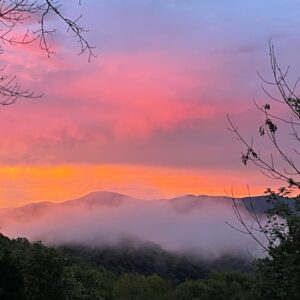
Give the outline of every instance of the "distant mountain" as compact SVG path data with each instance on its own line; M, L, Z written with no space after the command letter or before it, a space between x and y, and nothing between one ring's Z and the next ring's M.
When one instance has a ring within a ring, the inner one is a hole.
M190 213L200 209L205 209L204 207L207 205L231 205L231 201L228 197L216 196L198 195L200 196L192 195L187 195L183 196L165 200L169 203L173 209L179 213Z
M103 208L120 209L125 206L129 206L137 208L140 206L146 206L154 208L161 205L163 203L172 210L179 214L190 214L199 211L204 211L211 208L231 207L233 203L231 198L223 196L193 195L186 195L169 199L146 201L128 196L123 194L113 192L101 191L97 191L78 198L58 203L55 203L47 201L27 204L21 207L0 209L0 226L5 224L6 221L15 221L25 223L33 219L38 219L52 212L73 209L80 209L84 211L94 210ZM245 208L254 209L255 213L261 215L271 206L266 201L266 197L262 196L248 198L250 197L235 199L237 205L242 212L246 210Z
M118 207L122 206L125 202L136 201L138 200L122 194L112 192L100 191L98 192L93 192L81 197L74 199L58 203L54 203L49 201L33 203L30 203L20 207L0 209L0 225L1 223L1 219L14 219L21 222L25 222L31 220L33 217L38 218L54 210L66 208L84 207L88 209L92 209L96 207L106 206L107 207Z
M58 204L56 205L65 206L72 206L83 205L89 207L100 206L119 207L126 203L127 202L133 201L137 201L139 200L132 197L131 197L118 193L102 191L97 191L99 192L93 192L86 195L73 200L66 201Z
M204 207L208 205L215 206L232 206L234 201L241 211L245 211L247 208L251 210L253 209L255 213L260 214L258 215L264 214L271 206L266 200L268 199L264 196L248 197L232 199L232 198L224 196L218 196L198 195L200 196L192 195L184 195L186 196L177 197L172 199L164 200L169 202L172 207L179 213L189 213L199 209L204 209Z
M20 207L0 209L0 225L4 218L5 219L12 219L17 221L24 222L31 220L34 217L38 218L44 215L45 212L50 210L55 204L51 202L39 202L37 203L31 203Z
M216 256L234 251L241 251L257 249L257 245L245 236L226 225L228 223L239 226L232 208L232 200L228 197L200 195L187 195L170 199L165 199L146 201L117 193L100 191L91 193L79 198L59 203L46 202L34 203L15 208L0 209L0 224L1 232L11 237L23 236L33 240L40 240L49 244L66 244L64 243L91 245L115 244L123 240L137 240L154 242L169 250L201 252ZM247 212L247 208L254 209L256 214L261 215L269 208L265 197L253 197L234 200L241 213L246 221L252 221Z
M123 205L128 205L129 203L138 205L140 202L155 206L159 203L163 202L168 203L172 209L179 213L190 213L200 209L204 209L204 206L210 205L227 206L231 206L233 201L231 198L223 196L193 195L186 195L169 199L146 201L128 196L123 194L113 192L101 191L96 191L75 199L69 200L63 202L55 203L48 201L43 202L31 203L19 207L0 209L0 218L8 216L24 222L29 218L34 217L39 217L53 209L62 208L72 208L81 206L92 209L96 207L106 207L117 208ZM260 214L264 213L270 206L266 201L266 197L262 196L248 198L247 197L234 199L242 210L245 204L249 207L251 202L255 211Z

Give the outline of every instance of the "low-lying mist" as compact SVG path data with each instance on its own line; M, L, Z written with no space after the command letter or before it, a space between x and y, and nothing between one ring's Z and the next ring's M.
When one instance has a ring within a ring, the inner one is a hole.
M238 227L240 226L233 211L231 200L225 197L193 196L185 196L173 199L165 200L144 201L113 193L103 192L97 192L78 199L58 204L48 202L33 204L18 208L0 210L0 220L1 232L10 237L25 237L32 241L41 241L48 245L76 244L90 246L107 246L116 245L125 240L134 241L138 243L145 241L150 241L158 244L167 250L193 253L212 258L228 254L246 255L247 252L256 255L260 255L261 251L258 244L250 237L230 227L226 222ZM243 205L241 209L245 220L251 222L247 214L243 214Z

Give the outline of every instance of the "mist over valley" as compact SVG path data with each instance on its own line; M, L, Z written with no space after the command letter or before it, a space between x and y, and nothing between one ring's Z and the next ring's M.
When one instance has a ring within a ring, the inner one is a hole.
M99 247L117 245L126 241L137 245L150 242L160 245L164 249L170 251L198 254L204 257L215 258L225 255L260 255L261 251L258 244L248 236L230 227L228 223L238 228L239 224L232 208L232 199L218 196L192 195L187 195L176 198L146 201L116 193L108 192L94 192L79 198L60 203L44 202L29 204L21 207L0 209L0 221L2 233L12 238L19 237L25 237L32 241L41 241L47 245L58 246L67 244ZM263 197L255 197L251 200L257 214L261 216L268 206ZM236 199L238 207L247 222L249 216L241 199ZM244 199L244 203L249 203L250 199Z

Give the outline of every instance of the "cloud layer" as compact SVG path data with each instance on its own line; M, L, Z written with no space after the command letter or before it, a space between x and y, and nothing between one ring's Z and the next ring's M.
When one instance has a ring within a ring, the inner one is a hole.
M41 100L19 102L15 105L1 109L0 132L0 162L7 182L14 180L6 173L6 168L22 171L25 166L38 172L41 167L55 168L68 165L79 171L82 166L92 165L98 168L104 165L139 167L150 174L155 167L159 178L169 170L193 169L198 171L199 176L208 175L207 182L215 183L215 190L225 189L232 185L241 185L234 180L247 176L239 162L241 147L227 131L226 113L230 113L247 136L256 135L261 118L250 101L254 98L263 104L266 100L261 90L256 71L269 75L266 40L273 37L278 47L278 55L284 65L290 57L293 64L291 76L295 75L300 63L296 49L299 42L297 30L299 3L291 0L283 5L281 1L274 1L272 7L260 1L245 3L213 1L182 1L178 0L154 1L147 0L111 1L97 1L93 0L83 6L84 21L91 30L87 35L98 48L98 57L88 64L85 57L77 57L74 43L60 31L53 42L58 54L49 59L34 46L22 48L12 47L1 56L3 65L7 65L7 72L18 75L19 79L24 85L45 93ZM247 182L256 191L264 192L261 186L269 186L269 182L258 174L256 180L251 171ZM220 188L219 174L226 174L230 179ZM63 8L72 15L77 13L72 6ZM115 181L111 179L111 189L118 188ZM212 189L206 187L202 193L212 193ZM81 191L88 191L83 181ZM184 188L180 180L175 185ZM15 199L15 203L28 200ZM154 188L150 184L145 190ZM90 185L89 190L98 188ZM2 203L9 200L2 197ZM45 176L43 187L48 180Z

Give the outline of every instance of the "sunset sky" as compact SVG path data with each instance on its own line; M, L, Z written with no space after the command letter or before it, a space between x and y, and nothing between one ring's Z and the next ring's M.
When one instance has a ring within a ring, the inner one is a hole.
M1 57L1 65L7 65L6 72L15 73L24 85L44 93L43 98L35 100L21 100L13 105L0 107L0 207L15 206L29 202L44 201L60 201L77 197L92 191L103 190L114 191L146 199L169 197L185 194L196 194L223 195L232 188L241 196L247 193L247 184L253 194L262 194L265 188L276 184L252 167L244 167L240 160L242 146L227 129L227 112L246 136L256 135L262 118L253 104L253 99L262 104L268 101L261 89L257 70L269 78L268 40L273 39L280 62L284 65L291 64L291 78L300 72L300 43L299 24L300 2L295 0L243 1L227 0L83 0L81 8L70 4L62 6L66 15L77 17L81 10L83 17L80 22L90 29L86 36L95 47L97 56L88 64L86 55L78 56L78 44L53 19L50 25L61 28L53 38L53 45L57 53L50 58L35 45L8 48ZM262 143L257 135L257 144Z

